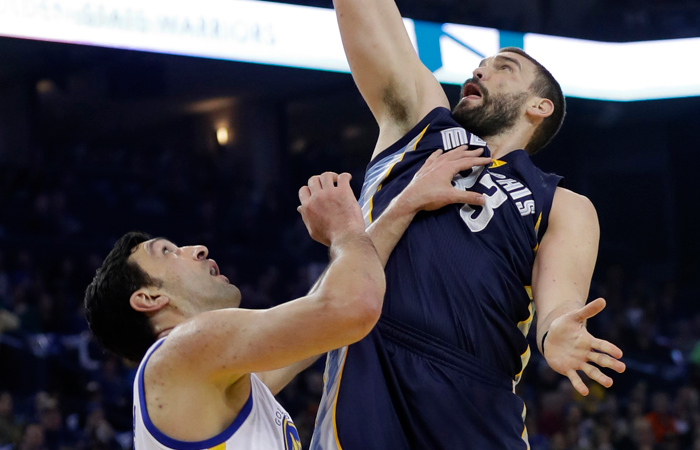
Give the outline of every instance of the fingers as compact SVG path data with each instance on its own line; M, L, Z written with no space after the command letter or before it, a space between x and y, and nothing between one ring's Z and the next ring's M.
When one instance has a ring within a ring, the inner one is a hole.
M301 200L302 191L307 187L310 195L324 189L329 189L337 185L343 184L348 185L352 177L349 173L338 174L333 172L326 172L321 175L312 176L308 181L308 186L303 187L301 189L299 193Z
M311 192L308 186L302 186L299 191L298 194L301 203L304 204L305 201L311 196Z
M583 396L587 396L589 392L588 388L575 370L571 370L566 373L566 375L570 380L575 390Z
M337 176L337 182L338 186L345 185L349 186L350 182L352 178L352 175L348 173L343 173Z
M609 368L619 373L623 373L626 368L624 363L605 354L591 351L587 356L588 360L593 362L602 367Z
M606 301L602 298L598 298L585 306L576 313L579 319L583 321L593 317L599 313L604 309L606 305Z
M329 189L335 186L335 184L338 178L338 174L337 174L333 172L325 172L320 176L320 180L322 188L325 189Z
M459 189L454 189L453 192L450 192L451 196L450 200L452 200L451 203L467 204L481 206L485 204L485 199L483 195L475 192L467 191L463 191Z
M622 358L623 354L622 350L618 347L611 343L600 339L594 339L591 345L592 348L598 351L609 355L616 359Z
M468 146L462 146L449 151L445 154L444 158L449 159L456 159L464 157L477 157L483 154L484 150L483 148L472 150L468 150Z
M438 149L429 156L424 164L424 166L430 165L431 164L436 160L437 160L439 156L443 154L443 150L442 149Z
M587 363L580 368L586 375L591 379L597 382L608 389L612 386L613 382L611 378L604 374L597 368Z
M320 176L317 175L310 178L307 183L310 190L311 194L314 194L322 189L321 181L320 180Z
M479 166L491 164L492 160L491 158L483 157L464 157L455 161L453 167L454 174L471 168L475 166Z

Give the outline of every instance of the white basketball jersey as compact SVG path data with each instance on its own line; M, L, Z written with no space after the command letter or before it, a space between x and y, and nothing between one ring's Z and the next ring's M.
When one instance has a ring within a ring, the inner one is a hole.
M144 369L148 360L166 338L161 338L150 348L141 362L134 383L134 450L301 450L301 445L296 428L287 412L275 399L269 390L255 374L251 374L251 394L238 416L231 425L218 435L204 441L194 442L180 441L169 437L156 428L151 421L147 411L144 392Z

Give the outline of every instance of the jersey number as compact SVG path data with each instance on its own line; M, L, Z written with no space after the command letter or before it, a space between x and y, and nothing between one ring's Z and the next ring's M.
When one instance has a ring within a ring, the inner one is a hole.
M507 199L507 195L500 189L499 189L488 172L480 180L479 177L484 169L483 165L472 169L472 173L468 177L463 177L458 174L453 180L455 187L466 191L472 188L478 180L480 184L489 190L495 189L495 193L489 194L484 192L485 204L477 210L470 206L465 204L460 211L460 215L471 231L476 233L484 230L494 216L494 211L504 203Z

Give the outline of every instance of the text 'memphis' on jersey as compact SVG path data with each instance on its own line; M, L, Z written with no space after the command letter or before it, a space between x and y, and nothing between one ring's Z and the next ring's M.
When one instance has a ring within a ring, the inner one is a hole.
M461 406L462 411L431 411L427 401L411 403L433 389L432 398L452 395L442 387L459 377L460 405L476 404L487 387L467 395L471 383L465 379L483 379L488 386L498 385L488 402L500 394L504 385L510 395L531 355L526 337L534 316L530 285L535 253L546 228L555 190L562 178L539 171L523 149L510 153L486 167L478 167L457 175L453 181L455 187L481 193L485 196L485 206L452 205L436 211L419 213L397 245L386 266L387 289L380 324L362 341L329 354L326 372L326 387L318 417L313 449L394 448L405 448L399 443L402 435L409 442L422 442L430 448L441 448L438 433L425 431L441 427L453 420L472 421L477 441L494 448L522 445L527 438L523 423L524 404L510 397L503 397L504 409L511 402L512 415L493 419L511 424L510 432L490 432L488 425L477 423L489 415L478 408L467 415L468 406ZM392 201L409 183L428 157L437 149L448 151L463 145L471 149L484 148L484 156L490 156L486 143L460 127L446 108L437 108L430 113L407 135L375 158L368 167L360 201L367 227L377 219ZM372 422L384 423L383 438L394 443L370 445L368 440L353 446L353 438L346 437L347 445L342 443L343 436L352 436L355 428L373 428ZM373 419L354 418L353 412ZM373 399L358 402L362 395Z

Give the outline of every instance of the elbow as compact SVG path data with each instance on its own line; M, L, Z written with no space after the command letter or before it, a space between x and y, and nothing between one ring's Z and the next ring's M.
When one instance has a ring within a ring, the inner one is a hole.
M382 278L361 283L344 292L336 292L328 296L326 305L332 305L331 310L332 321L338 336L342 336L343 345L348 345L358 341L363 338L374 328L381 315L385 290L385 281L382 273Z
M370 333L378 321L381 315L384 295L384 289L379 289L369 288L367 289L360 289L350 302L352 311L348 311L346 324L349 338L352 342L358 341Z
M385 283L382 276L382 282L374 286L368 286L358 292L355 302L358 306L358 313L357 328L364 338L374 327L380 318L382 311L385 292Z

